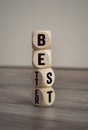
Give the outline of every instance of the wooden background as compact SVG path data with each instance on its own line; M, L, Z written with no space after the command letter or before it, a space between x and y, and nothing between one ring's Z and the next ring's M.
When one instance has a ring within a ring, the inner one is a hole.
M56 93L56 99L54 105L50 107L46 107L42 108L40 107L36 107L32 104L31 97L31 93L33 88L34 90L34 86L32 84L32 80L31 76L32 70L31 68L5 68L1 67L0 70L0 130L88 130L88 70L84 70L58 69L54 69L56 75L56 79L54 84L53 87Z

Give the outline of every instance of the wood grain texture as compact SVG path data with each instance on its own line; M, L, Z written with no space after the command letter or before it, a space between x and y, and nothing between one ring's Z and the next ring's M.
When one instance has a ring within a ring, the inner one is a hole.
M88 70L84 70L80 71L76 70L61 70L55 69L54 72L55 70L56 79L54 84L53 87L56 93L56 99L54 105L50 107L46 108L42 108L33 106L31 99L31 94L32 90L34 87L31 81L31 77L32 69L16 69L0 68L0 130L54 130L52 129L59 130L88 130Z

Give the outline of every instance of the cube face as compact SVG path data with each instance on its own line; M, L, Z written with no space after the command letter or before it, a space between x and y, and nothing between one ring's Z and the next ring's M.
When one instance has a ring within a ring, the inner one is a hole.
M49 31L34 31L32 35L32 48L35 50L47 49L51 49L51 32Z
M33 95L32 96L34 97L32 97L34 105L39 106L50 106L54 103L55 97L55 93L53 88L52 87L49 87L45 88L35 88L34 92L33 90Z
M54 71L50 68L46 69L36 69L34 72L34 85L37 87L44 87L44 88L52 86L55 80L55 76Z
M34 67L40 69L48 68L51 67L51 50L49 49L47 50L40 50L32 51L32 62Z

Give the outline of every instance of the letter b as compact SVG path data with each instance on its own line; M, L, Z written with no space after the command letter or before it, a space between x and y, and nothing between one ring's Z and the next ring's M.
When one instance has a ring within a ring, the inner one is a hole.
M51 32L49 31L35 31L34 33L33 31L32 38L32 48L35 50L47 49L51 49Z
M42 46L45 45L45 35L43 34L38 34L38 46Z

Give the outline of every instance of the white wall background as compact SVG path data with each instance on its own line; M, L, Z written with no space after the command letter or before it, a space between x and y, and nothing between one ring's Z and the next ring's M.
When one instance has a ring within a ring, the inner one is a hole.
M32 61L32 54L31 39L32 31L35 30L51 30L52 34L52 62L53 66L62 67L77 67L88 68L88 0L0 0L0 65L14 65L31 66L32 64L31 59Z

